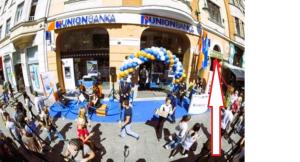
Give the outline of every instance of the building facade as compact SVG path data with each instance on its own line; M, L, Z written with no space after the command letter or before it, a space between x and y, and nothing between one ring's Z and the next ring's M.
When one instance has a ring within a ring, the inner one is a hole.
M14 89L18 90L22 87L29 91L36 91L41 92L43 91L41 81L39 75L47 70L47 65L45 55L45 37L47 5L48 1L46 0L42 1L34 0L3 0L0 4L0 11L1 15L0 20L0 55L2 59L4 79L11 83Z
M93 75L101 74L102 81L107 83L111 81L110 74L110 67L116 67L117 73L126 56L143 49L154 46L163 47L173 52L182 62L188 78L192 82L194 72L192 66L198 59L199 36L206 33L210 41L209 51L210 61L214 59L240 66L244 48L242 24L236 31L234 23L237 17L239 24L244 23L244 17L235 7L237 1L219 0L164 0L158 2L155 0L44 0L10 0L1 2L1 11L6 9L0 19L1 38L0 43L0 54L2 58L4 77L17 88L21 75L28 90L43 92L42 81L39 76L41 73L48 72L52 73L56 82L66 89L74 89L79 83ZM209 78L210 63L202 76Z

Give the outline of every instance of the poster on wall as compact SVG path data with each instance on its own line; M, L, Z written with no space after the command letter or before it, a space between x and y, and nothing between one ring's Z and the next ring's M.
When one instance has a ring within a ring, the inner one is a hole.
M36 90L38 90L40 88L39 84L38 69L38 65L36 64L31 64L30 66L29 64L30 77L33 89Z
M189 108L188 113L191 114L200 114L206 112L208 108L208 94L203 94L199 95L195 94L192 97L192 98Z
M53 72L44 72L46 73L42 73L40 74L44 91L47 97L48 96L52 94L50 93L57 91L57 87L56 86Z
M87 74L90 75L94 75L98 73L98 68L97 61L93 61L91 60L86 62L88 63L86 64L87 66Z

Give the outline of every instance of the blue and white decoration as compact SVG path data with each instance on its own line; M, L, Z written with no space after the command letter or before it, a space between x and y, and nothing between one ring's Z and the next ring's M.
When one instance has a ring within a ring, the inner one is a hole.
M172 52L161 47L152 47L150 48L146 48L142 50L130 55L123 63L120 68L120 72L118 74L119 79L123 80L124 79L131 73L132 73L142 64L149 61L162 61L169 65L170 70L174 71L175 77L175 83L178 83L183 80L186 76L185 72L183 68L182 64L176 56L172 54Z

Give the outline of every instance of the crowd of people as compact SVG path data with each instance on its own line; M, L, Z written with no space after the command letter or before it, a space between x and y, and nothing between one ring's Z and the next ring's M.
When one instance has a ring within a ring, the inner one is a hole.
M81 107L78 112L78 116L76 120L76 129L77 137L72 139L67 139L59 132L53 119L49 114L49 108L44 102L49 98L34 92L33 102L26 92L23 93L23 103L14 98L13 92L10 92L9 83L5 83L3 94L3 102L0 108L1 117L12 138L5 136L0 130L0 154L2 158L3 154L10 161L18 161L15 159L26 159L18 150L17 144L29 152L44 160L43 154L45 154L53 149L50 144L57 138L60 141L68 141L65 148L61 154L65 161L88 161L94 159L97 151L102 151L92 139L96 134L90 129L91 125L88 114L91 108L98 107L102 105L101 101L104 97L102 90L101 82L96 82L92 88L92 94L88 94L85 86L81 82L78 88L80 93L84 99L88 103L86 107ZM232 134L238 134L242 137L231 150L225 153L228 159L232 160L238 155L242 154L244 147L244 129L245 125L244 108L244 94L240 93L236 90L231 95L225 107L222 111L222 119L221 123L222 135L230 143L234 142L231 138ZM176 121L175 115L179 105L182 108L185 97L190 98L195 94L204 94L206 85L204 78L197 78L194 84L189 91L185 81L181 82L175 85L173 90L167 96L164 104L157 108L154 114L158 118L155 128L158 141L162 140L164 124L167 121L174 124ZM184 115L174 128L174 133L167 137L168 141L163 147L170 150L169 158L171 159L181 151L182 157L188 157L190 152L195 150L193 148L202 134L200 130L204 126L198 122L190 126L191 115ZM120 113L120 132L119 136L124 139L127 134L139 141L141 136L133 130L131 124L133 120L133 105L130 100L132 85L129 81L124 81L120 83L119 91ZM63 89L59 88L54 94L55 101L64 107L68 104L68 99L64 97ZM7 107L14 107L14 115L11 115L6 111ZM48 135L45 138L40 135L44 133ZM10 99L14 100L10 103ZM144 83L145 78L142 78ZM32 109L34 106L35 112Z

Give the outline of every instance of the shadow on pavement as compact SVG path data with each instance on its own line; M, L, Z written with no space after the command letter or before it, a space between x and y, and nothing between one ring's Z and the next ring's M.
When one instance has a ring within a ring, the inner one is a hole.
M94 132L95 133L91 138L92 143L94 144L95 158L94 157L93 161L101 162L102 157L106 154L106 150L104 146L100 143L105 140L105 138L101 139L102 132L99 129L101 125L99 122L98 124L96 124L93 128L91 132Z
M156 135L157 138L158 136L158 132L156 131L156 127L158 123L158 119L154 114L153 117L149 120L148 120L144 123L149 126L154 128Z
M146 160L141 158L136 161L137 162L146 162Z
M169 130L170 129L164 128L163 127L164 139L166 142L170 142L169 138L168 138L171 134Z
M70 122L66 124L60 131L60 132L64 138L65 140L66 138L66 132L68 132L72 127L71 128L72 123Z

